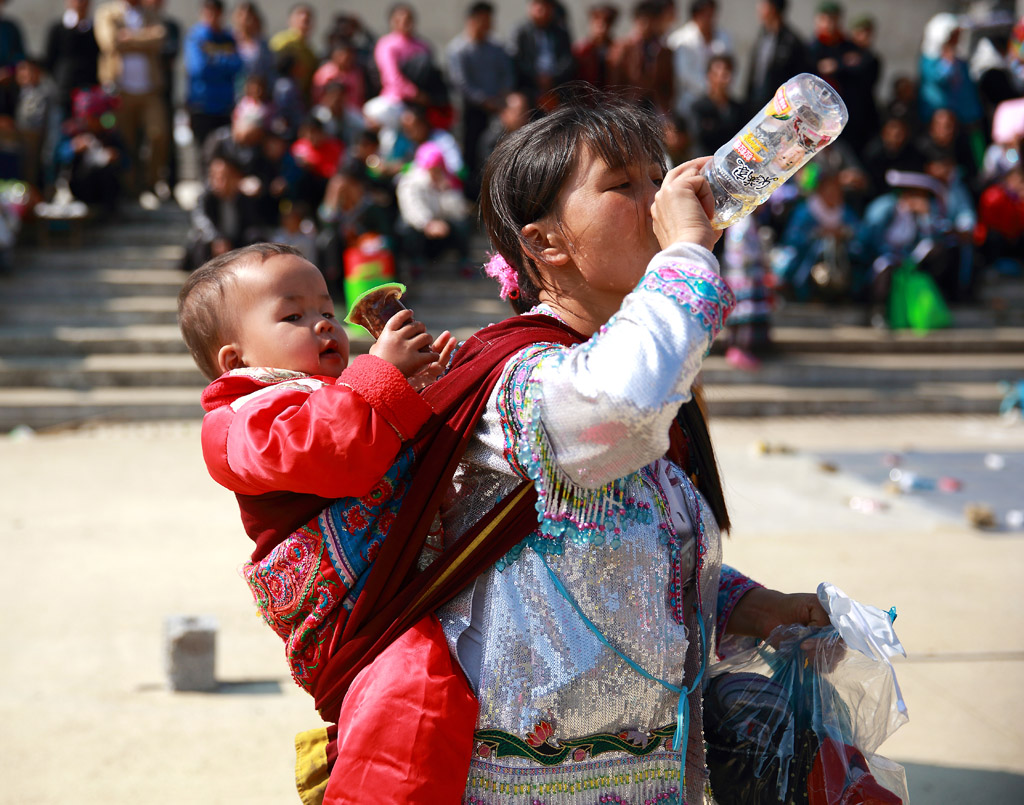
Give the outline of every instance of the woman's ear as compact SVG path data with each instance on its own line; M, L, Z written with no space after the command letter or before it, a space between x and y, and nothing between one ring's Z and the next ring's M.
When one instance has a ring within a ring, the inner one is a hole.
M525 240L530 244L532 253L545 263L554 267L563 267L571 261L568 245L564 237L548 223L543 221L528 224L522 228L521 233Z
M244 361L237 345L233 343L222 346L217 354L217 364L218 368L222 374L232 370L246 367Z

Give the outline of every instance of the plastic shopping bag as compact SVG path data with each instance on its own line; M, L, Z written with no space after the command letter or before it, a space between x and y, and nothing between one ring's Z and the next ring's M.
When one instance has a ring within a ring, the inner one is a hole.
M781 803L807 803L811 805L905 805L909 802L904 768L874 753L885 739L909 719L889 658L903 651L886 612L854 602L830 585L821 585L818 592L833 622L825 629L795 625L778 627L767 640L751 650L737 654L710 668L711 679L704 698L704 721L712 791L719 805L777 805Z

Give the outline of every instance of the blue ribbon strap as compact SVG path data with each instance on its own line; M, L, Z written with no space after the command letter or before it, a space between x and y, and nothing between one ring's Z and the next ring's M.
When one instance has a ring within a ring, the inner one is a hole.
M707 660L705 651L706 639L704 620L698 611L697 619L700 638L701 666L697 676L689 687L675 685L652 674L613 645L584 612L565 587L561 580L549 566L544 555L538 551L537 555L544 566L555 588L602 644L611 650L632 669L643 677L679 695L677 710L677 720L673 743L676 749L681 752L680 773L679 804L684 805L686 749L690 718L688 696L694 692L700 684L704 674Z

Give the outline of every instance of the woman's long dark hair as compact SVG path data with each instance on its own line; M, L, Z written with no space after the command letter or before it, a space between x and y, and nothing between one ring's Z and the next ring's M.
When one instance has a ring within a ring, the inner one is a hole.
M554 212L561 190L575 167L583 146L614 169L647 162L664 165L663 131L656 115L619 94L596 90L588 84L576 83L561 95L570 99L549 114L501 138L484 167L480 205L482 223L493 247L516 270L520 294L511 302L517 313L524 313L539 302L540 276L536 268L539 255L534 247L522 234L522 228ZM695 388L693 399L681 407L677 419L687 438L692 466L686 470L696 472L698 485L723 532L729 528L730 522L699 391Z

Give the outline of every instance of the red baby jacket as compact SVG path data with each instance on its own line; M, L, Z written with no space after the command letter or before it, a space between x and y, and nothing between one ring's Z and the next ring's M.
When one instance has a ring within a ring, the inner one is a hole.
M213 381L203 393L202 451L213 480L236 493L245 530L257 545L251 558L256 561L337 498L367 494L394 462L404 441L414 436L434 411L412 388L400 371L387 361L368 355L357 357L339 378L315 377L282 369L250 368L234 370Z

